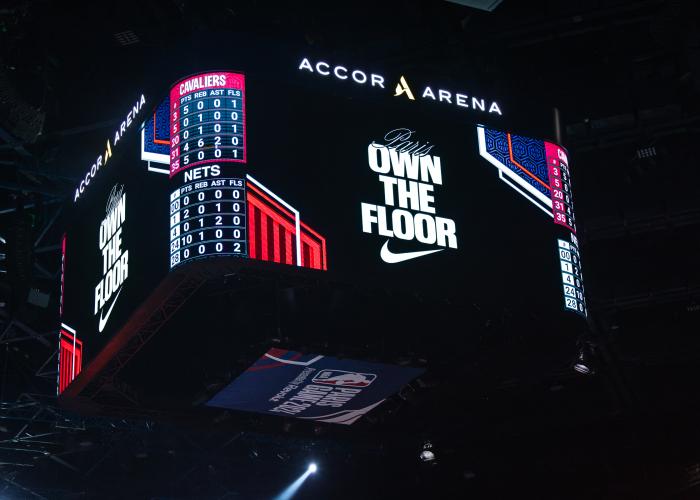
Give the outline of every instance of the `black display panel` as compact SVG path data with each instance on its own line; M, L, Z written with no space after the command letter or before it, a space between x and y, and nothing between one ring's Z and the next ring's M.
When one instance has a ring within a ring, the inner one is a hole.
M444 89L397 72L357 69L342 61L328 62L301 54L265 58L252 49L250 55L209 55L210 65L184 78L192 69L153 75L155 91L112 142L109 159L77 187L66 232L63 316L66 344L74 343L85 366L167 275L193 264L235 259L236 264L286 272L293 268L314 278L363 287L407 291L439 297L461 297L490 307L535 313L553 325L582 325L587 315L568 152L562 146L509 129L511 110L497 96Z
M167 248L163 249L163 227L168 225L168 206L154 202L169 196L167 179L148 171L140 153L140 125L151 109L143 96L129 113L129 126L120 127L109 137L104 151L77 187L75 197L65 209L66 228L63 244L63 276L60 314L62 337L59 377L59 390L64 389L68 382L80 374L123 326L136 309L152 292L167 273Z

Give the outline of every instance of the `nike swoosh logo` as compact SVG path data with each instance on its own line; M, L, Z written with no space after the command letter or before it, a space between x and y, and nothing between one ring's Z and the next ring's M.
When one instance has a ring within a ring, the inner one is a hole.
M419 251L399 253L394 253L389 250L388 247L389 240L387 240L382 247L380 253L380 257L386 262L392 264L401 262L420 257L444 250L445 249L437 249L433 250Z
M108 320L114 306L123 288L120 287L120 288L117 293L114 297L113 301L110 307L107 311L107 313L106 317L102 317L102 312L100 312L100 316L98 328L99 332L102 332Z

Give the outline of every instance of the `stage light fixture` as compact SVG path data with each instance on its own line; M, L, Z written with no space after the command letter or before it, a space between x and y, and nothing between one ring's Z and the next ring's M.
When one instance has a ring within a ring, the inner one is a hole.
M585 342L580 345L578 354L572 366L573 370L584 375L592 375L596 373L596 367L595 356L593 350L593 345L588 342Z
M651 158L656 157L657 153L655 146L651 146L638 148L636 152L636 157L639 159Z
M314 473L319 469L315 463L311 463L308 467L308 471L313 474Z
M430 441L426 441L423 446L422 450L419 456L422 462L431 462L435 460L436 456L433 450L433 446Z

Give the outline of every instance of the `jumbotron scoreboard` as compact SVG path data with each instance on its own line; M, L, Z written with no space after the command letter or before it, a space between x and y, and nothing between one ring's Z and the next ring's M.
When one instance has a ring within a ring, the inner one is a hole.
M414 75L386 73L300 56L281 61L277 77L250 58L243 64L224 54L215 65L191 75L154 75L159 91L134 97L116 133L89 155L95 158L71 199L62 244L60 393L73 394L95 377L120 350L150 306L159 307L156 294L190 274L201 272L210 277L223 269L245 269L299 276L317 284L323 282L467 300L497 309L535 313L567 328L585 328L588 315L572 184L572 160L564 146L509 130L507 107L495 97L431 87ZM347 377L326 367L327 379L372 382L370 375ZM197 311L202 323L199 335L207 335L206 317L229 313L228 310ZM298 353L287 351L267 357L293 366ZM421 322L395 317L409 338ZM387 322L396 313L385 310ZM367 321L366 329L380 328ZM445 330L434 335L455 335Z
M243 73L219 72L192 76L175 84L170 91L170 170L171 186L175 187L170 196L170 268L192 260L214 255L247 256L245 180L241 168L229 167L231 163L246 163L245 80ZM230 170L238 177L221 177L223 170Z

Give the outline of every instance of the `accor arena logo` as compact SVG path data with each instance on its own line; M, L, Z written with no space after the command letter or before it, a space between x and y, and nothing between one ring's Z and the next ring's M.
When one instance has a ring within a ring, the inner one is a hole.
M426 85L421 92L416 93L406 77L402 75L392 84L388 84L386 79L383 75L352 68L338 64L332 64L322 61L313 62L308 58L304 57L298 65L298 70L320 76L324 78L332 78L345 81L351 81L359 85L367 85L373 89L394 89L394 97L401 97L413 101L420 99L451 105L477 112L502 116L502 111L496 101L469 95L463 92L456 92L440 88L434 88Z

